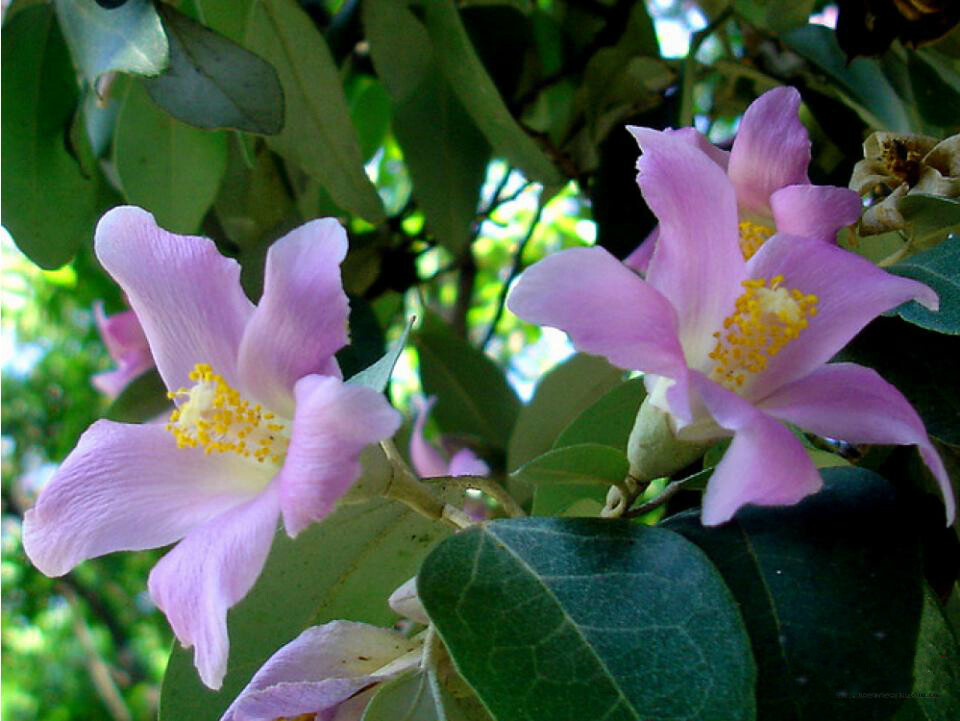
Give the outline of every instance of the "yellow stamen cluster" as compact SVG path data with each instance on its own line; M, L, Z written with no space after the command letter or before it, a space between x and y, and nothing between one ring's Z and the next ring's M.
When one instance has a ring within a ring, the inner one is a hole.
M749 260L759 249L775 232L774 228L747 220L742 220L739 224L740 244L741 250L745 260Z
M258 404L252 404L244 398L207 364L198 362L188 377L194 384L190 389L182 388L167 394L180 406L172 412L166 428L176 439L179 448L203 448L206 454L232 452L260 463L269 462L280 466L286 453L289 440L284 424L277 422L275 415Z
M767 367L770 358L776 355L808 325L809 318L817 314L818 296L782 287L783 275L777 275L769 281L762 278L743 281L745 292L737 299L734 312L723 321L723 330L713 334L717 341L714 349L709 355L715 364L711 373L711 379L737 392L744 385L748 373L757 374Z

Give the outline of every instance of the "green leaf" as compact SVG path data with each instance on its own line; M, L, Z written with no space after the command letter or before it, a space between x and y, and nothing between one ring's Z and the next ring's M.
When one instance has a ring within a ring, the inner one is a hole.
M506 449L519 410L520 402L501 370L489 357L469 343L455 336L448 330L433 325L429 331L416 334L415 342L419 357L422 383L425 393L439 397L432 416L444 432L476 435L497 448Z
M430 547L449 532L397 503L380 501L344 506L293 540L278 531L266 565L252 592L228 614L231 647L228 672L220 692L211 691L202 685L193 666L193 651L174 646L161 692L160 721L215 721L269 656L309 626L341 618L389 627L396 617L385 601L393 590L413 575Z
M622 482L627 475L629 468L629 464L623 450L595 443L586 443L554 449L530 461L512 473L511 477L533 484L548 483L585 483L600 484L606 488L613 484Z
M92 236L98 181L84 175L77 158L73 157L65 142L77 107L79 93L65 43L49 6L34 6L18 12L4 24L2 32L2 177L2 221L19 248L34 262L47 269L57 268L73 257L82 241ZM77 133L81 142L86 142L86 133Z
M169 56L168 41L157 12L151 0L130 0L121 6L113 9L105 9L93 0L54 0L60 24L77 67L91 84L102 74L113 71L146 76L156 76L167 67Z
M431 41L424 26L411 11L404 0L382 0L363 5L363 17L375 66L393 99L393 129L413 181L413 193L425 217L427 226L443 246L455 256L460 255L469 243L490 150L489 146L442 73L431 51Z
M466 110L497 153L504 156L528 177L549 186L563 184L563 179L551 162L536 143L515 120L478 56L468 36L453 0L428 0L425 4L425 23L441 69Z
M175 233L195 233L215 198L227 165L227 142L224 133L198 130L169 116L154 104L140 83L131 82L118 116L114 140L115 165L127 200L152 212L161 227Z
M925 121L943 128L955 128L960 117L960 89L944 79L938 67L937 56L933 54L924 54L907 49L907 67L910 77L910 82L919 112ZM950 69L941 65L943 71L950 73Z
M391 104L389 95L381 82L366 75L356 76L349 98L349 103L352 122L357 132L364 162L368 162L384 144L391 125Z
M465 699L458 699L445 687L440 682L436 673L419 670L408 673L381 685L363 712L362 721L489 721L489 717L474 697L469 696Z
M815 5L815 0L734 0L733 5L737 13L754 25L776 33L782 32L791 28L803 26L807 24Z
M703 528L696 510L670 518L661 525L681 533L702 548L716 565L740 605L750 635L757 664L758 717L787 721L809 719L888 719L902 702L896 695L910 692L914 653L922 605L921 568L917 540L903 518L891 484L878 475L860 468L839 468L822 471L827 488L790 508L746 508L721 527Z
M379 223L384 217L383 206L375 188L365 173L361 151L351 120L338 71L324 39L305 12L292 0L260 0L255 4L248 31L248 47L274 66L279 76L285 101L285 123L281 133L267 138L270 147L299 166L319 181L338 205L372 223Z
M414 320L411 316L400 338L395 341L385 355L373 364L350 378L346 383L362 385L381 392L386 389L396 363L406 344Z
M575 354L554 368L540 379L531 401L521 408L510 440L507 468L513 470L548 451L553 445L556 438L565 427L599 398L622 382L623 371L611 365L603 358L586 354Z
M591 483L546 483L537 485L534 489L531 516L555 516L597 518L605 505L609 487Z
M128 423L144 423L171 409L171 402L167 395L167 389L157 370L153 369L142 374L129 383L115 400L111 404L105 413L103 417L117 422Z
M554 443L554 449L585 443L597 443L626 451L628 438L635 421L646 392L642 378L634 378L616 387L584 411L563 430Z
M418 593L459 670L498 721L528 721L532 719L595 719L644 721L648 719L754 719L754 668L747 637L734 600L707 558L679 535L626 522L579 519L529 518L488 523L467 530L441 543L425 560L418 578Z
M926 249L943 241L951 234L960 233L960 200L921 193L915 193L902 197L897 204L897 209L903 216L910 230L912 247Z
M256 55L164 4L160 10L170 43L170 67L162 75L145 81L145 86L152 99L173 116L193 126L206 129L229 128L260 134L276 134L283 128L283 93L275 68Z
M898 314L906 320L923 328L945 334L956 335L960 334L960 234L955 234L931 249L913 256L892 266L889 270L899 275L915 279L926 284L938 294L940 304L938 312L929 311L915 301L911 301L897 309ZM960 210L960 203L955 204Z

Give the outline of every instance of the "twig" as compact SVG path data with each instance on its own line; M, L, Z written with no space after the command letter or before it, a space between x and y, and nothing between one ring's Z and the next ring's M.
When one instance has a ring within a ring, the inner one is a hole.
M501 485L491 478L480 476L468 476L451 476L443 478L442 482L460 487L477 489L488 495L499 503L510 517L514 518L525 517L526 514L517 502Z
M452 521L446 516L445 504L423 485L410 469L402 457L391 439L381 441L380 444L392 468L391 478L382 492L382 496L403 503L420 514L432 520L443 520Z

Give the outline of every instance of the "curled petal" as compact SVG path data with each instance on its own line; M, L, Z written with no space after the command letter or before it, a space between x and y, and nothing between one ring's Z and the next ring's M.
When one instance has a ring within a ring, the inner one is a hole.
M775 191L772 195L770 201L777 230L782 233L835 242L837 233L841 228L853 224L859 219L862 209L860 197L851 190L832 186L802 185L791 185Z
M364 447L392 436L400 426L402 417L381 394L369 388L348 384L329 376L311 375L299 380L295 386L296 407L290 444L284 465L278 477L280 488L280 501L285 528L292 538L312 522L319 520L329 513L338 499L345 493L359 476L361 469L359 456Z
M118 362L130 352L142 349L149 351L148 343L142 327L134 311L130 310L107 316L105 312L103 303L98 301L94 305L93 310L99 333L112 359Z
M206 455L199 449L178 449L175 439L160 425L126 425L103 420L94 423L81 437L77 445L44 488L34 507L26 512L23 529L23 541L26 552L35 566L48 576L60 576L84 560L115 551L155 548L177 541L194 528L249 500L269 479L235 455Z
M948 526L955 518L955 498L949 477L925 430L922 420L901 393L872 370L855 364L838 363L827 365L782 388L759 404L765 412L822 436L844 440L853 443L916 445L940 486L946 507Z
M229 643L226 619L227 611L247 594L259 576L268 555L277 526L279 511L275 485L271 485L255 498L216 517L192 531L157 563L151 572L148 583L151 598L165 614L179 641L186 647L195 647L195 665L204 684L213 689L220 688L227 666Z
M211 240L194 236L180 236L159 228L152 215L140 208L127 206L115 208L104 215L96 229L95 248L98 259L123 289L142 325L161 376L170 390L192 386L188 376L197 363L208 363L233 386L237 385L237 355L245 325L253 312L253 306L243 293L239 280L240 268L236 262L221 255Z
M419 476L423 478L444 476L448 474L448 464L436 448L427 441L424 434L424 429L430 410L436 401L436 397L432 396L418 404L418 412L411 436L409 449L410 459L414 469Z
M751 260L749 266L751 277L771 279L779 275L784 277L783 286L817 296L817 314L809 319L809 325L770 360L767 368L753 379L749 393L752 399L762 399L781 386L805 376L824 364L848 343L867 323L880 314L910 300L916 300L935 311L938 304L937 295L924 284L885 272L863 258L831 244L811 239L778 234L766 242Z
M274 243L268 250L265 269L263 295L245 331L240 347L239 365L243 386L265 405L288 417L292 412L293 387L298 379L317 372L329 375L328 365L333 354L348 342L347 324L349 304L341 282L340 265L347 252L346 232L335 219L319 219L304 224Z
M740 206L753 213L769 216L769 199L776 190L789 185L809 183L807 171L811 156L811 146L808 134L798 115L801 98L797 89L781 86L763 94L749 106L743 117L730 154L728 173L735 187Z
M822 487L822 480L800 441L781 423L755 408L742 398L709 380L701 374L693 372L693 382L708 410L718 425L734 434L733 441L710 478L703 502L702 520L705 526L717 525L731 519L738 509L747 504L769 506L794 504Z
M652 230L636 249L629 254L623 261L626 266L641 274L646 274L659 236L659 225Z

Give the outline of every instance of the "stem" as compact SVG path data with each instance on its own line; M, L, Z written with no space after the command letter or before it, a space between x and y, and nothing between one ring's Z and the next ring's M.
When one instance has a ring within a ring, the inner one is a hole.
M449 483L458 487L473 488L481 491L495 500L502 506L507 515L513 518L525 517L527 515L516 501L503 487L493 479L481 476L451 476L443 479L443 483Z
M449 504L445 504L442 509L442 519L446 521L454 527L460 530L473 526L475 523L463 510Z
M676 493L683 489L688 479L684 479L669 483L660 494L652 499L632 509L625 511L621 516L625 518L633 518L644 515L668 502Z
M902 247L877 263L877 267L886 268L896 263L905 257L910 251L910 244L909 242Z
M392 440L388 439L380 444L392 468L391 478L382 492L382 496L403 503L420 514L432 520L450 520L445 514L445 504L441 501L418 480L398 451Z

